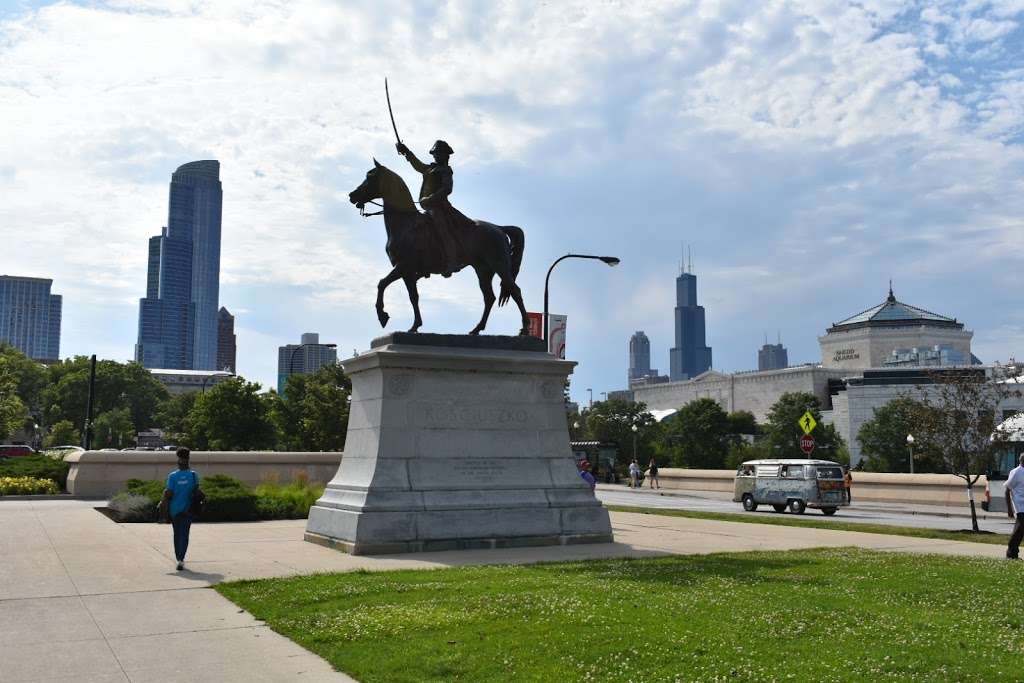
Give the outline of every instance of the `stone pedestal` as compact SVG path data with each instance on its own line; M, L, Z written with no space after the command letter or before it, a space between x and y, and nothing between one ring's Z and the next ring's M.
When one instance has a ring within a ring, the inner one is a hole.
M613 540L608 514L578 474L569 447L562 386L575 364L545 354L541 340L521 337L475 337L398 333L376 340L371 351L342 363L354 386L345 451L337 473L309 514L305 539L356 554L377 554L434 550L600 542Z

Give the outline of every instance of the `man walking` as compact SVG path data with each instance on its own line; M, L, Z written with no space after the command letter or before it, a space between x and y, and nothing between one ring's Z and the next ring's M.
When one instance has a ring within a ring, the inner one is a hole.
M1019 465L1010 472L1005 484L1005 495L1008 515L1011 519L1015 519L1015 525L1008 544L1006 555L1007 559L1019 559L1019 547L1024 535L1024 453L1019 457Z
M194 496L198 489L199 481L197 473L190 469L190 450L183 447L177 449L178 469L168 475L161 505L166 510L172 525L175 557L177 562L176 568L180 571L184 569L184 561L188 546L190 527L193 520L191 510Z

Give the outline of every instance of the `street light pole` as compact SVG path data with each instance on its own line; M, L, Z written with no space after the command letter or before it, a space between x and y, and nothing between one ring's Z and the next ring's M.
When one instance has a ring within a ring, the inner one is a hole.
M307 346L323 346L329 348L336 348L338 344L332 343L323 344L299 343L291 352L288 365L288 376L295 374L305 374L305 372L301 373L295 373L293 369L295 354L300 350Z
M610 266L616 266L620 263L620 259L616 257L578 254L569 253L556 259L549 268L545 279L544 294L543 325L543 339L547 351L549 340L549 323L548 319L549 303L549 280L552 272L556 265L563 260L570 258L592 259L601 261Z
M637 436L638 428L636 424L634 424L631 429L633 436L633 460L637 460Z
M592 388L587 388L587 391L589 395L589 408L592 409L593 405L593 392Z
M913 446L915 439L912 434L908 434L906 438L907 443L910 451L910 473L914 474Z
M233 376L233 373L228 372L224 371L214 371L204 378L201 387L201 393L205 394L205 388L208 382L215 377Z

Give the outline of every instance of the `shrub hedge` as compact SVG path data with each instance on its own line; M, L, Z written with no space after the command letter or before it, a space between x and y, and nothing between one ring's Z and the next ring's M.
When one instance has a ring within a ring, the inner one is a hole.
M20 457L0 458L0 477L29 477L37 479L46 479L52 481L57 487L56 493L66 490L66 483L70 464L59 460L55 460L42 455Z
M49 479L44 479L25 476L12 477L10 476L0 476L0 496L7 495L38 495L47 494L52 495L60 492L55 482Z
M215 522L224 521L247 521L277 519L299 519L307 517L309 509L323 492L324 486L310 483L301 477L287 485L268 483L260 484L255 490L248 487L240 481L225 475L213 475L200 479L200 486L207 497L201 521ZM116 518L123 522L151 522L156 520L157 506L162 497L165 486L164 482L133 479L127 482L124 490L112 497L109 505Z

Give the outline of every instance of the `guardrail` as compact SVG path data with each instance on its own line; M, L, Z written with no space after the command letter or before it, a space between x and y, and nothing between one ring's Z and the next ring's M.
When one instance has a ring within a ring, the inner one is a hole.
M245 452L193 451L190 459L191 465L202 477L217 474L232 476L253 487L268 479L288 483L299 473L304 473L310 481L328 482L336 475L343 453L250 451ZM80 497L107 497L122 489L128 479L163 480L176 468L176 453L169 451L85 451L69 455L66 459L70 466L67 484L68 493Z
M914 474L861 472L853 471L852 497L854 501L883 502L946 506L969 506L965 481L957 476L942 474ZM735 470L716 470L661 468L659 472L660 483L665 489L732 493L735 474ZM979 509L983 499L987 479L982 475L974 487L974 496Z

